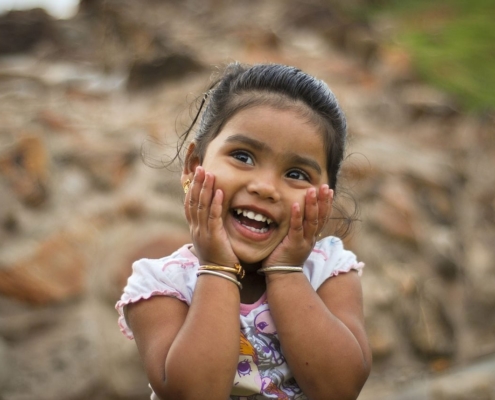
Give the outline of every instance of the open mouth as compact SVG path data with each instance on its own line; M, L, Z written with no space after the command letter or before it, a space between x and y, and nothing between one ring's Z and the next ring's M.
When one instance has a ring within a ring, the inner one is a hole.
M275 227L274 221L267 217L263 215L250 210L236 208L232 210L234 218L242 225L249 230L256 233L266 233L271 229Z

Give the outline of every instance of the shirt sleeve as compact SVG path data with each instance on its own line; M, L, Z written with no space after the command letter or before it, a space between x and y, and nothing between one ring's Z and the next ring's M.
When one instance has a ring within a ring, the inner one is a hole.
M352 270L356 270L361 276L364 263L357 261L356 255L352 252L345 249L341 239L334 237L327 237L316 243L315 247L304 266L304 272L310 281L315 290L329 278L337 275L341 273L346 273Z
M117 302L115 307L119 314L118 324L123 334L130 339L134 338L133 334L124 317L124 307L131 303L135 303L141 300L150 298L157 295L174 297L189 304L191 297L190 283L180 260L173 260L168 262L164 259L142 259L133 263L132 269L133 271L124 289L120 300Z

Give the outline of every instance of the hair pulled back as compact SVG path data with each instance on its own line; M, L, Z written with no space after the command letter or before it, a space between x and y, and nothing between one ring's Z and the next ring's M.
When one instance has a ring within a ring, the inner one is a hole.
M338 175L344 155L346 140L346 119L333 93L324 82L309 75L294 67L277 64L259 64L251 66L238 63L232 63L227 66L222 76L210 88L204 97L197 115L189 128L182 136L182 146L193 127L201 111L201 106L207 101L200 123L194 138L196 145L195 151L201 162L202 161L208 145L218 134L224 125L240 110L259 105L269 105L273 107L283 109L293 107L303 112L321 128L325 145L327 163L326 167L329 179L329 188L336 189Z

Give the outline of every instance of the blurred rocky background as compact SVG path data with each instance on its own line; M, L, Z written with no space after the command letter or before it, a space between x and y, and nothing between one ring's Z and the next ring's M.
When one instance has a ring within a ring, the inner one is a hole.
M311 0L236 1L220 0L81 0L77 13L67 19L55 19L42 9L3 12L0 22L0 400L144 400L150 396L134 343L121 336L114 307L136 258L164 256L188 240L177 170L158 168L174 155L177 133L183 132L214 72L228 61L279 62L297 66L329 83L348 115L350 137L349 154L342 176L344 187L360 205L360 217L346 243L367 265L363 278L367 327L374 356L374 369L360 400L486 400L495 399L495 74L495 30L491 21L495 8L488 0L461 1ZM342 207L353 207L342 191Z

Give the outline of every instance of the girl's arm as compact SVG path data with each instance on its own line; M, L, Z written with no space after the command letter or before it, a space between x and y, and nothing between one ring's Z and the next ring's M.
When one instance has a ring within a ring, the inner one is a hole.
M359 278L355 272L350 272L327 279L316 293L303 273L267 273L267 298L284 354L296 380L305 394L311 399L340 400L356 399L370 372L371 356L365 332L362 302L362 291ZM315 237L325 224L331 209L333 191L323 184L317 194L314 188L309 189L306 194L304 217L297 202L293 207L290 226L287 236L264 262L264 266L289 265L302 265L314 247Z
M238 286L224 278L210 275L202 275L198 277L190 308L175 298L157 297L130 305L128 311L128 322L132 329L153 390L162 400L201 399L223 400L228 398L231 391L238 362L240 341L240 295ZM214 190L214 176L206 173L202 167L198 167L185 200L185 208L195 252L201 264L233 266L238 260L228 243L221 219L223 194L220 190Z
M366 337L362 307L362 293L360 279L355 271L328 278L316 293L303 273L267 274L267 294L270 308L281 344L283 353L296 380L309 399L344 400L357 398L370 372L371 364L371 354Z
M127 306L127 321L134 334L135 340L151 386L158 397L164 400L197 399L227 399L231 391L238 360L240 335L239 330L239 309L240 299L238 287L233 283L216 276L201 275L198 280L192 302L190 307L178 299L164 296L155 296Z

